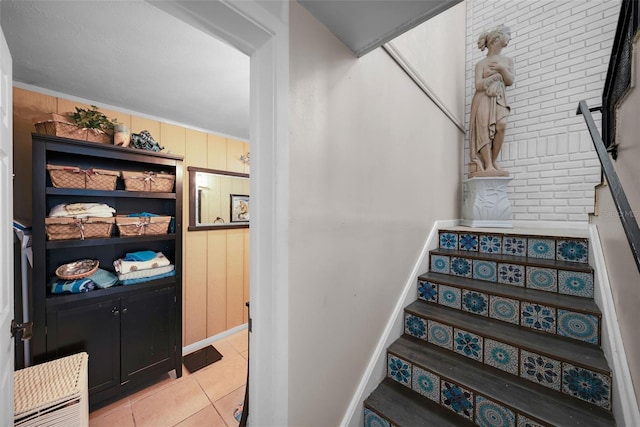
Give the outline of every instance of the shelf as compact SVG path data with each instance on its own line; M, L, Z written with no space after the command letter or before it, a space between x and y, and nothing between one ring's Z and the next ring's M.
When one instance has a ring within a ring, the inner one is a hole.
M70 139L56 136L33 133L33 138L46 142L48 151L99 157L117 157L118 159L143 163L156 164L173 164L177 161L183 161L182 156L133 148L117 146L110 144L103 144Z
M46 304L47 308L69 303L76 303L82 301L86 302L91 301L97 301L100 299L107 299L115 297L119 297L125 294L134 294L134 293L151 291L155 288L163 288L176 284L176 278L174 276L131 285L118 285L104 289L96 289L90 292L73 294L47 294L46 299Z
M82 247L89 247L109 245L125 244L133 242L144 242L168 240L176 240L176 234L161 234L159 235L127 236L128 237L113 237L101 239L95 239L77 240L79 239L64 240L48 241L45 243L46 249L58 249Z
M33 269L32 279L33 329L31 348L33 363L41 363L81 349L89 353L89 390L90 405L96 407L110 399L129 393L133 388L173 369L181 377L181 354L178 350L182 339L182 215L183 157L175 155L75 140L33 133L32 156L33 223L32 229ZM107 204L121 215L144 212L174 217L174 233L136 236L120 236L115 223L110 237L85 239L47 240L45 219L53 206L78 202ZM85 258L98 260L105 270L113 271L112 262L128 253L141 250L162 252L175 266L175 276L129 285L120 285L79 294L50 294L50 284L59 265ZM123 179L118 179L112 191L54 187L46 168L47 164L72 165L118 171L126 170L173 174L175 179L173 192L126 191Z
M86 189L75 189L63 188L47 187L45 191L47 195L67 196L90 197L104 197L127 198L167 199L176 199L176 193L152 192L136 192L120 190L109 191Z

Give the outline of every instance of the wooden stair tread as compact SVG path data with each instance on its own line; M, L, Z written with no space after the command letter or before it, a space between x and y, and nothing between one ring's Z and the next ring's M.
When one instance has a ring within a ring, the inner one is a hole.
M572 397L479 363L470 359L404 334L390 346L388 352L431 371L442 377L513 409L518 413L533 414L542 421L554 426L586 426L595 427L616 426L613 416L610 412Z
M481 316L418 300L405 307L405 312L421 317L432 319L437 322L449 325L492 339L556 359L570 361L576 365L595 370L610 376L610 370L603 352L598 346L569 338L551 334L535 331L529 328L518 326L490 318Z
M418 277L422 280L455 287L476 290L480 292L506 297L523 301L534 302L544 305L570 309L570 310L601 317L601 312L593 299L556 293L499 283L467 278L440 273L428 272Z
M451 411L386 377L364 402L364 406L369 408L391 420L396 425L400 427L423 427L433 426L444 427L473 426L474 424Z
M470 251L438 248L430 251L430 254L484 260L497 262L539 267L582 272L593 273L593 269L589 264L585 263L562 261L502 254L495 254L483 253L475 251Z

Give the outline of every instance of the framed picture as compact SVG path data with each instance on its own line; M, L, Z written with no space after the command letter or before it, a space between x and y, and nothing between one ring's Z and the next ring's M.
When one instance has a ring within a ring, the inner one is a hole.
M230 222L248 222L250 218L250 196L246 195L230 194Z

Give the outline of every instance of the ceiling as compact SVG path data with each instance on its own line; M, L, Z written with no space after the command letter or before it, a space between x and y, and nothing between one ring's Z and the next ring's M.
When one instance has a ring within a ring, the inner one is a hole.
M0 22L13 58L13 80L28 87L39 88L94 102L100 106L134 112L199 129L242 139L249 140L249 57L238 50L164 11L171 9L140 0L90 1L1 0L0 5ZM454 5L462 0L299 0L303 5L358 56L362 55ZM278 13L280 2L258 0L268 11ZM183 1L180 7L207 7L206 3Z

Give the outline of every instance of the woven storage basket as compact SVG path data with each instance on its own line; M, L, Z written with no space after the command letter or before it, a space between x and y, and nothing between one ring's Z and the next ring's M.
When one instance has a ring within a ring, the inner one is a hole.
M148 172L136 172L122 171L122 176L124 180L126 191L138 191L161 192L172 192L175 180L175 175L162 173Z
M26 427L47 426L84 427L89 425L88 390L88 354L84 352L28 367L14 372L14 426Z
M61 114L50 113L45 115L34 118L33 121L37 132L49 135L59 136L74 139L92 142L103 143L108 144L112 142L112 135L97 129L92 129L82 128L73 123L66 117Z
M50 175L53 186L59 188L68 188L91 189L111 191L116 189L117 179L120 175L119 171L115 171L91 168L92 169L82 169L78 167L57 165L48 165L46 167Z
M116 216L115 220L121 236L155 235L163 234L167 234L170 222L171 222L171 216L141 217Z
M115 218L111 217L104 218L98 217L90 217L85 219L62 217L50 217L45 219L45 226L47 235L50 240L62 240L79 239L83 240L89 238L110 238Z

